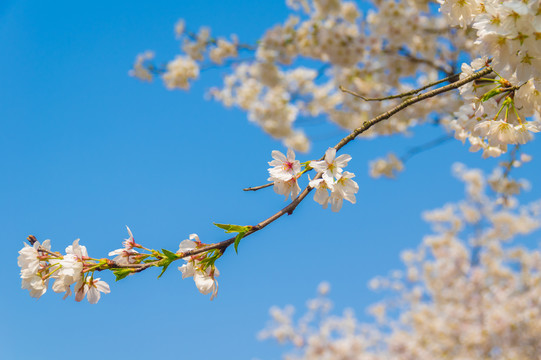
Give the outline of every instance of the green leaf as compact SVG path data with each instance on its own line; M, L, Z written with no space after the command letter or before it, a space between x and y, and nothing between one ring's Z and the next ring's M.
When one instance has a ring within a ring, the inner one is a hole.
M161 272L158 277L158 279L161 278L161 277L167 269L169 265L170 265L172 261L165 260L165 263L161 266L163 266L163 268Z
M163 268L158 278L160 278L164 273L172 262L179 259L181 257L180 256L168 250L164 249L162 249L163 254L165 257L158 264L158 266L164 267Z
M244 237L245 233L246 232L239 232L235 239L234 244L234 248L237 254L238 254L238 246L242 238Z
M174 260L179 259L179 256L176 254L166 249L162 249L163 254L169 259Z
M113 270L114 276L115 274L116 280L114 281L118 281L121 280L126 277L132 273L132 270L130 269L115 269L117 270Z
M225 230L226 233L230 233L237 232L237 233L244 232L251 230L252 226L243 226L230 224L226 224L212 223L216 226L224 230Z

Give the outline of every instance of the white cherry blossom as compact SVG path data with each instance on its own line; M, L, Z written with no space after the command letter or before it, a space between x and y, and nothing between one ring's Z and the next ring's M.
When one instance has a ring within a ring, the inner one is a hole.
M217 296L218 288L218 283L216 277L219 276L219 271L213 264L204 269L200 261L200 256L190 256L182 258L187 263L177 268L182 273L182 278L193 277L196 286L203 295L211 294L211 301ZM179 252L180 254L197 248L197 245L201 243L197 234L192 234L189 236L190 240L183 240L179 246Z
M341 209L344 199L354 204L356 203L356 199L355 195L359 189L358 185L352 178L356 176L352 173L346 171L339 175L338 176L336 181L333 185L331 194L330 199L331 205L331 209L333 212L337 212Z
M70 286L82 280L83 263L73 254L65 254L62 259L54 259L50 260L50 265L55 265L53 268L55 271L52 276L55 280L52 288L55 293L66 292L64 299L71 294Z
M301 190L296 177L291 178L290 180L286 181L279 180L272 177L267 179L274 182L273 188L276 193L285 196L286 201L290 195L292 200L297 197Z
M295 160L295 155L294 150L288 149L287 153L287 157L282 153L276 150L272 151L273 160L267 164L273 167L268 169L271 178L283 181L287 181L297 176L300 171L301 167L299 160Z
M325 210L328 206L330 198L329 190L333 191L332 190L332 184L330 188L325 180L321 179L317 179L315 180L311 180L309 183L310 186L316 189L314 196L314 201L322 205Z
M336 177L342 173L344 168L348 163L351 159L351 155L344 154L336 157L336 148L329 148L326 152L323 160L319 161L311 161L310 166L319 173L322 173L322 177L327 183L327 184L332 186L333 182L333 178Z
M86 247L79 244L80 239L76 239L73 243L72 245L68 246L65 250L67 254L69 254L73 255L79 259L82 260L88 257L88 255Z
M21 269L20 274L22 281L22 288L30 291L30 297L39 298L47 291L49 279L48 278L47 266L47 262L43 261L37 257L41 255L38 249L41 247L46 250L50 251L51 247L50 240L45 240L42 245L37 241L31 246L25 243L23 249L19 250L18 264Z
M95 304L99 301L101 297L101 293L107 294L110 293L110 288L108 284L104 281L99 278L88 277L84 282L82 279L75 286L75 299L78 303L83 300L86 295L89 304Z

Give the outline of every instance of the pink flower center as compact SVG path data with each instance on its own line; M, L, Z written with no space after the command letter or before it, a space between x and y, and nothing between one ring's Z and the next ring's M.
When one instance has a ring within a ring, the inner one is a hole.
M293 163L291 162L285 162L283 166L284 168L284 170L292 170L293 168Z

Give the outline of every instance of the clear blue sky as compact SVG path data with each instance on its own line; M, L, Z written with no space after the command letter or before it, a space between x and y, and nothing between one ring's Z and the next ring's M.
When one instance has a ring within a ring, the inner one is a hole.
M442 134L434 129L420 129L415 137L356 142L343 149L353 157L348 170L355 172L361 188L356 206L347 203L337 215L310 200L303 203L292 216L282 219L241 243L238 256L229 250L217 265L221 272L219 297L212 302L197 291L192 280L183 280L174 266L158 281L155 269L114 284L113 274L102 274L113 290L96 305L77 303L50 291L37 301L21 288L16 258L25 238L32 233L40 240L51 239L54 249L62 250L78 237L93 257L103 257L126 237L125 224L131 227L137 241L149 247L177 250L179 242L195 232L208 244L226 238L211 222L254 224L284 206L283 198L269 190L245 194L241 188L265 183L271 150L285 148L248 122L244 113L204 99L205 90L218 83L227 70L208 70L189 92L168 91L158 82L143 84L127 75L136 54L152 48L160 60L170 60L177 50L172 25L182 16L191 29L210 24L215 35L238 34L242 41L254 42L267 28L283 20L288 12L282 1L94 1L90 2L1 0L0 5L0 151L1 156L0 236L5 254L0 273L1 289L0 359L95 359L100 352L103 359L145 359L159 356L169 359L276 359L282 350L271 342L257 342L256 333L266 325L269 306L291 304L302 308L321 280L330 281L337 311L351 305L359 317L368 319L364 309L380 297L367 289L368 280L399 267L399 251L416 246L429 229L420 219L420 212L462 198L462 185L450 176L450 165L459 159L468 165L489 168L497 161L484 162L456 141L412 158L397 181L369 179L367 162L392 150L399 153ZM319 121L308 130L316 139L312 152L301 159L317 158L344 133ZM541 178L535 162L519 172L528 175L534 186L529 198L540 198ZM540 157L537 141L526 151Z

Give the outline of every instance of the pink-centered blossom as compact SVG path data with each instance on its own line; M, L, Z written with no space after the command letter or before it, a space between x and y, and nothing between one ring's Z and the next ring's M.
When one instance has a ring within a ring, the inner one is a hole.
M273 181L274 185L273 188L276 193L284 195L286 200L290 195L293 200L299 194L300 190L297 180L297 178L301 168L300 162L295 159L295 153L289 148L286 156L279 151L275 150L271 153L274 160L268 163L273 167L268 169L270 176L267 181Z
M295 155L294 150L288 149L287 153L287 157L281 152L276 150L272 151L273 160L267 164L273 167L268 169L270 176L274 179L283 181L287 181L297 176L300 171L301 167L299 160L295 160Z

